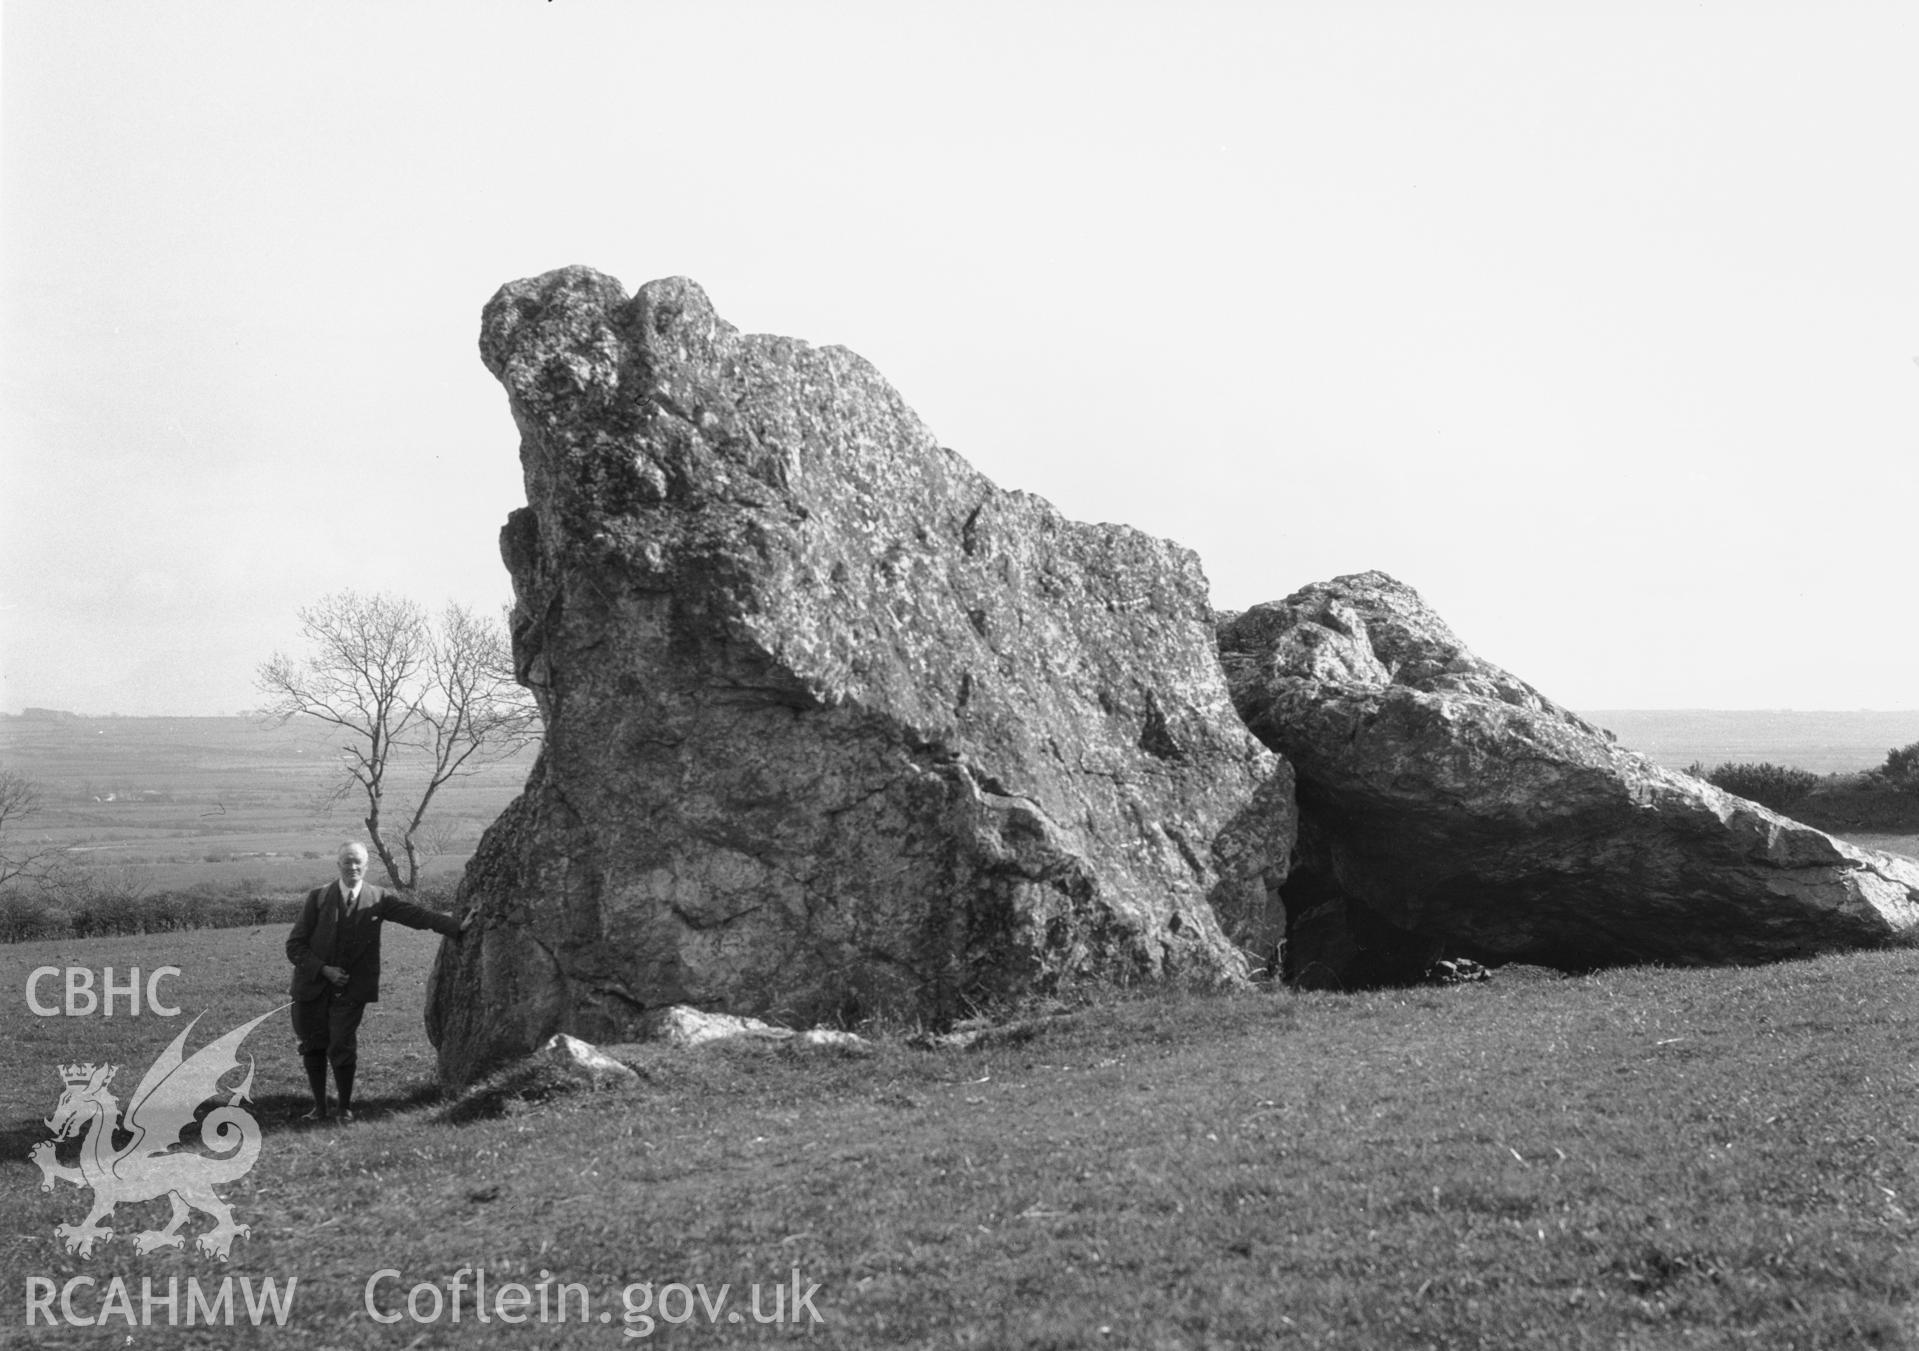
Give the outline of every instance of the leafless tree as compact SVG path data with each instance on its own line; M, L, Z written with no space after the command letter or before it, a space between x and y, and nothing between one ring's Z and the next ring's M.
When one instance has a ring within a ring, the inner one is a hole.
M424 821L414 837L420 854L424 857L429 857L452 853L461 833L458 823L441 818Z
M20 826L40 809L40 793L37 783L13 771L0 770L0 889L16 882L43 878L59 856L59 849L49 845L36 846L19 837Z
M259 668L257 683L270 700L263 712L281 721L308 716L342 730L345 771L337 796L360 792L366 803L365 824L372 844L394 886L413 891L429 837L428 812L438 791L448 782L519 750L539 736L538 714L528 693L514 681L510 650L502 625L451 603L435 625L416 602L384 593L367 595L346 590L297 612L311 648L302 660L278 654ZM410 801L397 800L391 817L386 810L395 769L424 771L426 783ZM397 842L389 838L392 822L398 820Z

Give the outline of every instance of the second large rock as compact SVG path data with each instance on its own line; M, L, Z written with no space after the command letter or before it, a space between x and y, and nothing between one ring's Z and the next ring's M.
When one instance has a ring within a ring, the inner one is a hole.
M1919 928L1919 864L1846 844L1616 745L1612 735L1555 704L1523 680L1473 655L1411 588L1379 572L1335 578L1225 620L1220 645L1236 704L1254 732L1291 761L1298 775L1301 850L1287 888L1290 975L1306 984L1350 985L1412 979L1441 953L1578 968L1630 962L1689 964L1762 960L1879 944Z

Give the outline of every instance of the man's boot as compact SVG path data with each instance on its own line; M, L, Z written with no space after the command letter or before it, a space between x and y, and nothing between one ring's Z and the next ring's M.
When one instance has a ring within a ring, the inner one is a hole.
M313 1109L299 1119L304 1122L318 1122L327 1119L326 1092L327 1065L324 1055L311 1055L302 1057L314 1103Z
M351 1124L354 1120L351 1107L355 1067L349 1066L334 1066L334 1072L339 1102L339 1119L344 1124Z

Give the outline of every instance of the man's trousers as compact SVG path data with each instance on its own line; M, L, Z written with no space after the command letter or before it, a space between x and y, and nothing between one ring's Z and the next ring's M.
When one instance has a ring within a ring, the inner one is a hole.
M292 1019L298 1050L310 1071L326 1063L333 1066L336 1076L351 1075L357 1064L357 1034L366 1006L363 1001L341 999L335 991L329 990L314 998L292 1003Z

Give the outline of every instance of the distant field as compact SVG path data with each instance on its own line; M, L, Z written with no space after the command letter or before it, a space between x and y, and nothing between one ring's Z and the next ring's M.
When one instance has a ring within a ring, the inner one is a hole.
M364 836L362 800L328 798L340 779L340 737L315 722L275 724L247 718L147 718L85 717L42 719L0 716L0 765L38 783L42 806L20 832L29 840L63 849L74 864L115 870L157 890L246 883L265 894L299 888L330 872L332 852L342 838ZM519 791L534 759L531 750L445 786L436 799L433 817L445 825L443 851L428 868L429 875L454 871L469 857L481 833ZM417 784L401 775L389 794L388 816Z
M1889 750L1919 741L1919 711L1831 711L1601 710L1580 712L1582 716L1614 732L1621 743L1669 767L1682 769L1697 761L1713 767L1726 762L1767 762L1789 765L1822 774L1854 772L1882 765Z
M1919 861L1919 835L1898 835L1861 832L1843 832L1838 837L1863 848L1902 855Z

